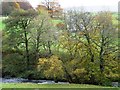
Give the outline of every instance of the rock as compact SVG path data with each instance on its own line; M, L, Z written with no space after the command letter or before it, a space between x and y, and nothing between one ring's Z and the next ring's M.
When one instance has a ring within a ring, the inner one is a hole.
M58 82L58 84L69 84L69 82Z
M117 82L112 82L112 86L114 87L118 87L119 85L119 83Z
M45 82L39 83L37 84L55 84L55 82L53 81L46 80Z

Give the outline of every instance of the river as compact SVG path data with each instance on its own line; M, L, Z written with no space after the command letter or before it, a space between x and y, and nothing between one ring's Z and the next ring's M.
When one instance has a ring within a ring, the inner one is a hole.
M55 81L49 80L31 80L20 78L0 78L0 82L5 83L31 83L44 84L69 84L69 82L59 82L58 80L58 83L53 82Z

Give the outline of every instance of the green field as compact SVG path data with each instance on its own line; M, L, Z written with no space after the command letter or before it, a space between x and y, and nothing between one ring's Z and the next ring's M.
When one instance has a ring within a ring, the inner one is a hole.
M113 21L112 19L113 23L113 24L118 25L118 19L117 21L118 15L117 13L113 13L112 15L113 17ZM0 30L1 30L6 26L2 23L2 19L3 20L7 17L0 17ZM59 23L60 23L64 22L61 20L57 20L53 19L52 21L54 24L55 25Z
M0 19L0 31L2 28L2 19Z
M118 14L117 13L113 13L112 16L113 21L112 19L113 23L113 24L118 25L118 19L117 21L118 17Z
M1 30L6 26L1 22L7 17L0 17L0 30Z
M2 88L110 88L114 89L114 87L107 87L94 85L82 84L39 84L25 83L4 83L3 85L2 83ZM117 89L117 88L116 87L116 89Z

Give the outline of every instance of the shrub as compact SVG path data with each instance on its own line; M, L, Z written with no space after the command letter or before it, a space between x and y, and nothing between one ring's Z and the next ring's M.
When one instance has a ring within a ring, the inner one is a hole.
M64 73L61 60L59 60L57 56L51 56L51 57L47 59L45 58L40 58L39 61L38 65L39 63L38 67L38 71L42 71L43 72L42 76L43 75L48 79L54 79L55 81L59 79L62 79L64 77Z
M11 53L13 54L9 54L3 57L3 63L2 68L4 77L5 76L12 76L10 77L14 76L18 76L21 72L25 71L25 67L26 69L25 64L25 63L23 59L23 56L22 56L17 53Z

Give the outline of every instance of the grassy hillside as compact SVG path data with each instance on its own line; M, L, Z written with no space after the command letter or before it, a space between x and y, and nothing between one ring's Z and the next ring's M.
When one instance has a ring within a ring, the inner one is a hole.
M53 19L52 21L55 25L63 22L62 20L57 20Z
M15 9L20 8L25 10L32 9L33 9L32 5L26 0L11 0L11 2L6 2L6 0L2 0L4 1L1 3L0 4L2 4L2 14L1 12L0 14L4 15L8 15ZM10 0L8 0L8 1L9 1Z
M117 13L114 13L112 14L113 18L113 24L118 25L118 19L117 21L118 15ZM0 30L3 29L5 25L2 23L2 19L3 20L6 18L4 17L0 17ZM52 21L54 25L56 25L63 22L62 20L57 20L53 19Z
M2 19L0 19L0 31L2 28Z
M113 20L113 24L118 25L118 13L114 13L112 14Z
M0 17L0 30L2 30L5 26L2 22L5 18L6 17Z

